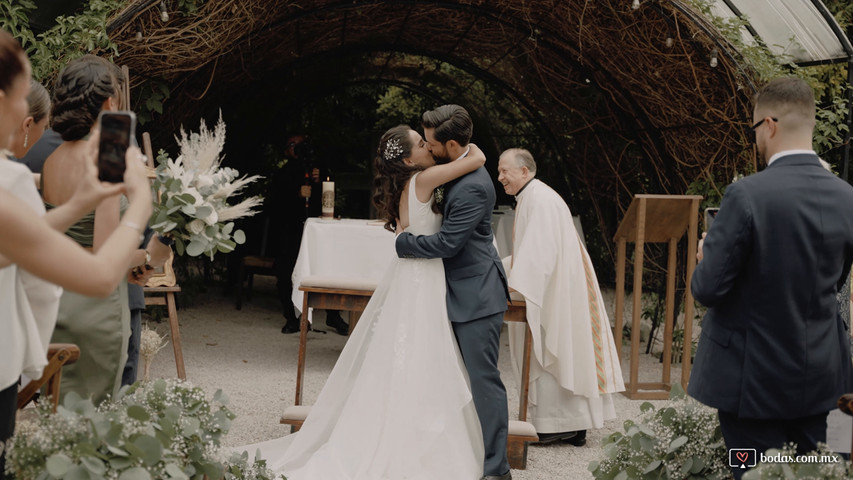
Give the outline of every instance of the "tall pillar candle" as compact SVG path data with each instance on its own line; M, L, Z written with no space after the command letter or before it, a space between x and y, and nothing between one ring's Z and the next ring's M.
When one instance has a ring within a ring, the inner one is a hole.
M322 217L327 218L334 218L334 207L335 201L334 182L330 181L327 176L327 180L322 183Z

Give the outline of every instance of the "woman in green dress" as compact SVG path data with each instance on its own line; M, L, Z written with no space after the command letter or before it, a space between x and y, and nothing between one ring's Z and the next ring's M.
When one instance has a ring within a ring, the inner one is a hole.
M60 392L63 396L73 391L83 397L91 396L96 405L117 392L126 359L127 345L130 332L130 320L127 299L127 284L124 280L107 298L94 298L65 291L60 301L56 327L51 342L76 343L82 351L79 360L63 370ZM87 137L96 124L99 113L103 110L117 110L119 92L115 71L109 62L99 57L87 55L71 62L60 74L54 88L51 126L65 141L46 159L42 173L42 193L47 209L63 204L70 199L81 177ZM123 196L104 199L93 211L82 218L65 233L85 248L97 252L106 239L119 226L121 214L127 205ZM145 250L139 250L127 268L146 263Z

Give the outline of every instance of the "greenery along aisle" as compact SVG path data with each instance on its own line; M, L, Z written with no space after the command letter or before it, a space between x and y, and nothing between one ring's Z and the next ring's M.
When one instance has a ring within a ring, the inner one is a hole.
M228 400L219 390L210 400L201 389L181 380L160 380L138 383L123 389L115 399L95 408L92 402L70 393L55 414L49 411L50 402L41 402L36 419L21 422L8 446L7 474L16 479L112 479L127 480L180 479L273 480L273 476L261 458L249 463L248 453L235 454L226 460L222 460L221 439L228 431L234 416L227 406Z
M596 480L661 479L720 480L732 478L729 462L729 454L722 436L716 410L705 406L688 396L678 384L673 384L668 404L656 409L649 401L641 406L642 413L637 423L627 419L624 425L625 433L615 432L603 440L603 460L590 462L589 469ZM820 444L817 451L808 453L812 458L835 459L818 463L795 462L795 445L787 445L780 450L771 449L764 453L765 457L779 459L781 461L760 463L744 475L743 480L807 479L816 480L829 480L853 477L853 463L849 463Z

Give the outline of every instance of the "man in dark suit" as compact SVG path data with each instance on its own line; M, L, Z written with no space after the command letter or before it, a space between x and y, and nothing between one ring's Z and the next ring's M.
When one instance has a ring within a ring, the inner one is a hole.
M692 277L691 291L698 301L710 307L704 319L688 393L701 402L718 409L722 433L729 449L755 449L756 455L795 441L798 453L809 452L826 439L826 417L841 394L851 391L851 352L838 311L836 295L850 271L853 254L853 187L824 169L812 148L815 113L814 92L804 81L794 78L779 78L769 83L756 96L752 128L760 157L766 161L767 169L728 186L712 228L700 243L697 256L700 261ZM739 479L747 466L756 462L751 453L730 454L734 475Z
M485 450L484 479L511 480L506 452L508 425L507 395L498 368L498 357L500 332L508 297L506 275L493 243L491 216L496 197L494 187L485 167L481 168L445 185L442 227L436 235L415 236L407 232L400 234L396 242L396 249L399 257L443 258L447 282L447 310L470 380L473 397L483 433ZM459 105L445 105L423 114L424 133L430 149L437 162L445 163L467 155L473 127L469 113Z

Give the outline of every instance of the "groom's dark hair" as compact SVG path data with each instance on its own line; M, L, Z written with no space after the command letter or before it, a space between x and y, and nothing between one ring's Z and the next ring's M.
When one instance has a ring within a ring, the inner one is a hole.
M443 144L451 140L457 141L460 146L466 146L470 141L473 129L473 124L470 116L464 108L458 105L450 104L441 106L433 110L425 112L422 117L422 126L425 128L431 128L435 129L434 135L435 139Z

